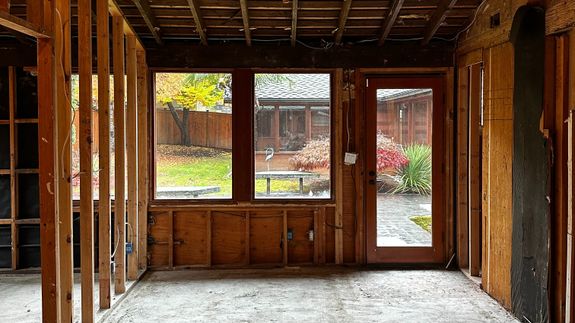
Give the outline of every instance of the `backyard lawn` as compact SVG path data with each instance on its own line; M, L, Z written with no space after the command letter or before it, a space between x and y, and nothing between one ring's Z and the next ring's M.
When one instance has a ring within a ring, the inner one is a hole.
M156 174L158 187L191 186L220 186L220 192L208 195L210 197L227 196L231 196L232 189L231 166L231 153L225 150L197 147L190 147L171 145L158 145ZM297 192L300 188L297 180L278 180L271 180L271 192ZM266 190L266 179L258 179L256 182L256 192L265 194ZM304 184L304 192L309 192L309 184Z

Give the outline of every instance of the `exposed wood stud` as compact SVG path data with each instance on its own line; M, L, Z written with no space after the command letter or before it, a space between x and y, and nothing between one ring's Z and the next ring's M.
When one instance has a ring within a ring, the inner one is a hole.
M209 210L205 212L207 213L207 218L206 225L207 225L206 229L207 233L206 238L206 250L207 262L207 266L210 267L212 266L212 212L213 211Z
M114 120L115 172L115 187L114 210L115 224L114 241L116 241L117 249L114 257L115 269L115 293L124 293L126 289L125 282L126 277L125 258L125 243L126 239L125 232L125 211L126 207L125 186L126 177L125 170L125 134L124 81L124 45L123 18L120 16L113 16L113 58L114 80Z
M480 128L481 106L480 108L481 92L481 64L476 64L470 67L470 82L469 113L468 136L469 140L468 155L469 160L468 169L468 186L469 244L469 266L470 274L474 276L479 276L480 272L481 246L481 185L480 178L481 174L480 163L481 155Z
M92 13L90 0L78 0L78 34L79 104L80 129L79 133L80 149L80 224L81 282L82 322L93 322L95 318L93 297L94 273L94 238L93 187L92 122Z
M148 28L152 34L155 40L158 45L163 45L161 34L160 25L158 24L154 15L147 0L132 0L135 5L142 16Z
M58 18L61 22L62 32L54 33L54 42L62 45L55 48L55 55L58 62L56 69L57 87L57 106L56 110L57 118L57 151L61 160L59 164L59 175L57 180L59 195L58 199L59 225L60 269L60 299L62 308L61 313L62 321L70 322L73 318L73 297L74 277L73 248L73 225L72 202L72 188L71 184L72 172L71 144L69 138L69 134L71 130L72 110L69 99L71 95L71 76L72 72L71 61L71 29L70 25L71 13L69 0L56 1L55 7L59 12Z
M403 5L404 0L395 0L392 7L391 7L385 20L382 27L382 32L377 45L382 46L389 35L393 26L394 26L396 20Z
M335 160L333 161L335 176L336 198L335 196L336 208L334 223L335 227L335 260L336 264L343 264L343 205L344 201L343 190L343 165L342 161L343 155L343 136L342 132L343 126L343 99L341 91L343 84L343 69L336 69L335 78L334 82L336 91L335 105L333 113L334 113L334 135L336 139L335 141L334 156Z
M12 270L16 270L18 265L18 232L16 223L17 219L17 205L18 207L17 198L17 179L15 165L16 167L16 129L14 121L15 117L16 99L16 84L15 86L16 79L15 68L11 65L8 69L9 77L9 109L10 145L10 168L11 190L11 235L12 239L11 252L11 266Z
M449 10L451 10L458 0L441 0L437 8L428 23L426 29L422 43L423 46L428 45L431 40L438 30L443 22Z
M288 231L287 210L283 210L283 223L282 244L283 265L287 267L289 260L288 256L289 250Z
M335 44L339 45L340 43L341 45L342 38L345 31L346 23L348 18L352 3L353 0L344 0L342 7L340 11L338 26L335 37Z
M128 279L133 280L137 279L138 275L138 174L138 154L137 147L138 127L137 129L138 122L137 118L138 114L137 99L137 67L136 40L135 36L129 35L126 38L126 46L127 98L126 121L127 171L128 186L127 213L129 241L132 245L132 251L128 256Z
M246 266L250 264L251 260L250 259L250 214L249 210L244 212L245 218L245 264Z
M247 0L240 0L240 6L241 10L245 36L246 44L251 47L251 37L250 22L249 24L250 19L249 16Z
M38 108L38 141L39 167L39 194L41 259L42 317L43 322L60 322L62 309L60 299L60 260L59 245L59 216L57 209L58 190L55 179L59 176L58 170L59 160L57 149L57 119L55 120L57 102L55 92L58 87L62 86L55 77L54 73L56 66L54 52L61 44L51 39L43 38L37 38L37 70ZM55 2L47 0L31 0L32 5L38 14L27 18L31 23L40 26L45 30L50 32L54 29Z
M297 32L298 12L298 0L292 0L292 6L291 35L291 45L293 48L296 44L297 40Z
M148 186L149 182L148 171L148 81L148 74L146 62L145 50L139 50L137 53L137 74L138 82L137 86L138 122L138 187L138 240L139 270L145 270L147 265L147 236Z
M144 48L141 40L131 24L129 23L123 10L117 2L116 0L109 0L109 11L111 16L113 17L117 16L123 18L122 24L122 28L125 35L135 35L137 39L137 46L139 50L143 50Z
M187 0L189 6L193 16L196 27L196 29L199 35L201 43L204 45L208 45L207 38L207 37L204 24L203 19L201 15L201 10L199 5L196 0Z
M99 305L101 309L108 309L111 305L111 213L110 184L111 177L110 166L110 75L110 60L109 62L110 51L109 44L110 40L109 25L108 0L96 0L97 30L97 61L98 83L98 115L99 137L99 209L98 218L99 240Z
M174 243L173 227L174 221L174 212L169 210L168 215L169 218L168 221L168 265L170 269L174 269L174 247L173 249Z

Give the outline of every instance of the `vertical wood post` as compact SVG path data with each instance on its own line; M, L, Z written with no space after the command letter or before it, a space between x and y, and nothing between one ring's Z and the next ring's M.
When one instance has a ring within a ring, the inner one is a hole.
M470 67L470 80L469 115L468 136L469 140L468 155L469 160L468 169L468 196L469 232L469 270L471 275L476 276L480 275L481 253L481 184L480 180L481 172L480 166L481 150L480 118L481 112L480 100L481 94L481 64L475 64Z
M335 218L335 264L343 264L343 189L343 132L343 98L342 94L343 82L343 69L337 69L335 75L335 80L334 84L336 96L335 101L334 112L335 124L334 135L335 139L334 156L335 160L331 163L334 165L336 195L335 199L336 203Z
M58 189L55 180L58 176L57 130L58 124L55 115L57 102L55 92L58 85L55 75L56 67L54 48L60 45L52 39L38 39L37 44L38 121L39 165L39 183L41 259L42 269L41 273L42 283L42 321L47 322L59 322L61 318L61 305L59 292L60 282L59 226L59 216L56 202L58 198ZM27 2L29 14L34 12L39 13L28 17L29 21L43 27L46 32L53 32L54 2L49 0L31 0Z
M125 210L126 206L125 191L125 134L124 81L124 47L123 18L120 16L113 16L113 57L114 79L114 132L115 136L114 140L115 152L115 188L114 209L115 225L114 240L117 245L116 253L114 257L115 269L115 293L125 293L125 287L126 272L125 263Z
M99 221L99 305L101 309L108 309L111 305L111 210L110 187L110 93L110 64L109 60L110 52L109 43L110 39L109 30L108 0L97 0L97 6L96 10L97 20L97 47L98 97L99 155Z
M138 124L138 134L137 138L138 150L138 235L138 248L139 268L144 271L147 266L147 229L148 191L149 180L148 173L148 140L149 136L148 127L148 77L145 51L140 49L137 53L137 86Z
M60 14L56 16L56 24L54 36L54 41L61 45L55 48L57 64L56 68L57 88L57 107L56 111L58 125L57 130L57 153L61 159L56 167L60 167L57 182L59 194L58 200L59 216L59 243L61 260L60 265L60 280L61 320L69 323L73 318L73 287L74 283L73 238L72 190L71 181L72 177L71 138L71 122L72 118L71 95L71 33L70 18L71 12L69 0L56 1L56 8Z
M94 322L94 311L93 289L94 281L94 252L93 247L94 243L93 185L92 135L92 41L91 0L78 0L78 36L79 96L80 128L79 134L80 148L80 233L81 271L81 288L82 322Z
M129 241L132 245L132 251L128 256L128 279L133 280L137 279L138 275L138 175L138 161L137 138L138 131L137 127L138 123L137 118L137 67L136 44L136 36L127 34L126 39L127 104L126 119L126 136L127 158L128 192L127 215L128 225Z

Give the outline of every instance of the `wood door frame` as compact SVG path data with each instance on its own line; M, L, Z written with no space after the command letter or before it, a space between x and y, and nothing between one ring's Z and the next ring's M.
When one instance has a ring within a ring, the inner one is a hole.
M433 96L432 161L432 212L434 216L432 224L432 247L377 247L377 222L376 218L377 204L375 197L376 191L375 185L369 183L370 177L365 175L366 199L366 254L368 263L393 263L397 264L432 263L443 263L445 259L445 227L446 215L444 211L445 178L444 126L444 114L446 102L445 75L366 75L367 79L364 102L365 115L366 143L365 149L367 157L370 153L375 153L374 149L377 138L370 133L377 128L377 118L369 118L376 113L377 104L374 92L379 88L433 88ZM365 158L366 173L375 169L375 158Z

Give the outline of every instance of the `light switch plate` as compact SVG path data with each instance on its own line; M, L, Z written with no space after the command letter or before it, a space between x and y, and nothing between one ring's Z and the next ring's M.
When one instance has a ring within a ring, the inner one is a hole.
M346 152L345 155L344 160L344 164L347 165L354 165L356 162L357 158L357 154L355 153Z

